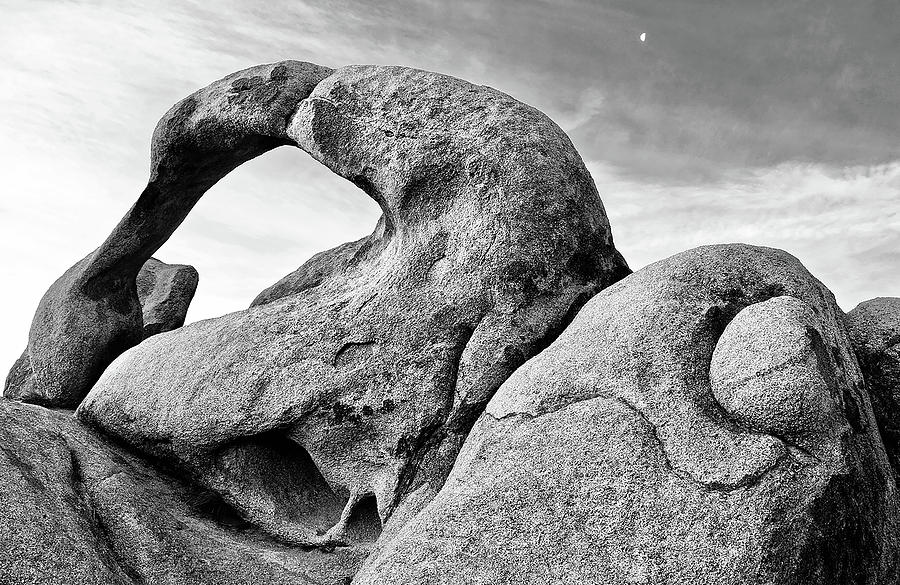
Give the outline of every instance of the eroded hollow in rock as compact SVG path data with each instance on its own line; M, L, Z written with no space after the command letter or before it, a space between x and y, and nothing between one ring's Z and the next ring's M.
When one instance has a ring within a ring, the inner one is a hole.
M382 531L382 523L379 515L376 496L373 494L368 494L357 501L350 514L346 527L345 533L351 542L376 542Z
M207 497L198 501L198 510L222 524L236 528L247 527L247 521L259 524L261 517L265 519L260 526L280 541L301 546L332 546L374 542L381 533L382 523L375 495L368 492L356 492L330 485L309 453L302 445L277 431L270 431L231 444L217 453L209 482L222 499Z
M279 539L292 543L313 544L316 538L338 523L349 499L349 494L339 494L330 486L305 448L279 432L271 431L240 440L222 449L216 456L212 476L214 488L228 504L234 507L242 517L253 518L265 517L270 519L268 526L262 526Z
M247 529L252 525L242 518L239 513L218 494L210 490L201 489L196 493L191 495L184 500L199 516L209 519L218 525L239 530Z

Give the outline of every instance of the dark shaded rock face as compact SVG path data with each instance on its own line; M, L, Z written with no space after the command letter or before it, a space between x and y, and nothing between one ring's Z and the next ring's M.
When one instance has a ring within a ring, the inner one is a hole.
M847 315L846 321L848 330L868 387L879 430L897 479L900 486L900 298L876 298L860 304Z
M0 583L7 585L56 585L168 583L190 585L300 584L345 585L368 552L364 546L337 549L331 553L284 546L243 521L219 497L196 487L102 439L76 421L71 412L50 410L0 399L0 543Z
M27 348L16 361L8 374L4 386L4 397L19 400L26 400L35 401L36 394L34 390L33 381L33 375L28 354Z
M656 263L596 295L550 347L517 370L500 388L469 435L447 482L430 504L388 540L382 540L353 583L361 584L631 583L788 584L896 583L898 578L898 496L862 379L833 296L790 255L773 249L734 245L699 248Z
M151 257L143 265L136 278L137 298L141 309L143 328L140 339L177 328L183 324L198 283L198 272L190 265L169 265ZM28 347L9 372L4 388L4 397L45 405L75 408L83 396L69 387L59 388L54 392L53 387L35 382ZM92 328L82 321L78 328L71 324L71 335L65 334L61 336L51 334L51 338L59 340L69 339L68 343L75 343L91 335ZM80 351L76 348L57 348L64 354L55 358L62 361L73 351ZM46 329L40 324L39 334L47 333Z

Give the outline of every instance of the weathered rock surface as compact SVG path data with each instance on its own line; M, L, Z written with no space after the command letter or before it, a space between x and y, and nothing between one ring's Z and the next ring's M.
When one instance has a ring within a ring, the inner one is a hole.
M830 429L839 427L844 413L837 408L840 404L833 395L837 382L832 372L825 342L819 332L822 328L813 306L792 296L780 296L748 306L738 313L721 335L713 353L709 374L712 393L716 400L739 426L757 432L777 436L805 436L811 433L826 433ZM817 446L811 443L808 448L813 449Z
M19 400L32 400L32 397L40 396L34 390L34 382L27 347L14 364L7 376L4 386L4 397Z
M374 540L390 517L405 518L420 508L441 486L470 427L496 389L517 367L548 344L590 296L630 272L614 246L603 206L588 171L566 135L546 116L498 91L442 75L399 67L351 66L332 72L303 63L277 75L280 65L232 75L175 107L161 122L154 138L154 178L143 196L103 247L106 264L121 264L112 255L143 257L169 234L212 179L250 155L232 153L238 143L256 155L261 150L253 132L279 138L261 142L266 148L291 141L341 176L351 180L381 205L383 216L370 236L317 256L260 296L250 309L184 327L131 348L110 365L79 408L80 418L177 468L221 496L245 518L285 542L310 546ZM269 80L301 71L309 82L294 104L260 126L258 116L268 112L277 90ZM209 171L196 175L207 154L216 154ZM348 527L358 516L367 519L356 533ZM190 166L184 148L199 143L205 145L191 152Z
M143 265L136 278L137 296L142 315L143 329L141 339L182 326L197 286L199 277L195 268L187 265L169 265L150 257ZM28 347L9 372L4 387L4 397L51 406L74 407L82 397L66 388L62 393L48 393L49 386L35 382ZM91 328L83 322L78 322L87 329L82 331L71 323L72 329L60 339L67 338L72 344L90 334ZM41 336L48 331L42 324L31 330Z
M191 485L104 440L76 422L71 412L57 411L0 399L0 543L0 583L7 585L159 584L198 585L290 584L345 585L369 551L365 546L336 549L331 554L281 545L244 522L218 498Z
M187 265L169 265L151 257L144 264L136 279L138 298L142 307L143 329L144 338L157 334L173 330L183 325L200 278L195 268Z
M595 296L551 346L516 371L499 389L472 430L445 485L434 499L391 538L383 538L353 582L360 585L377 584L682 583L705 584L886 584L898 581L898 495L860 372L833 296L790 255L776 250L739 245L700 247L649 266Z
M900 485L900 298L882 297L863 302L847 314L846 322L848 330L868 387L879 429L897 480Z
M0 399L0 516L0 537L4 549L0 559L0 582L11 585L38 584L127 583L127 578L105 540L96 537L93 531L90 507L78 493L73 481L74 457L66 441L56 428L56 413L42 408Z

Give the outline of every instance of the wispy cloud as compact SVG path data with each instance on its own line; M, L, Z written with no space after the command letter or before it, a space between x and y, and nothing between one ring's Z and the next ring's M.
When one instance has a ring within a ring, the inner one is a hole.
M785 163L774 167L734 173L718 182L698 185L672 185L637 182L621 175L607 164L588 164L608 209L617 245L635 268L697 245L722 242L743 242L786 249L796 256L835 293L839 303L847 310L868 297L900 295L900 160L889 164L838 168L820 164Z

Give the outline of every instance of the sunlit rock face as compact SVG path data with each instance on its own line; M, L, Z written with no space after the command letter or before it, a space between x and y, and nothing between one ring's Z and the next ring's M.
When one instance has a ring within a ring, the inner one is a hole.
M898 579L897 492L860 372L833 296L790 255L774 249L730 245L698 248L651 265L595 296L550 347L521 367L500 388L469 435L446 484L429 505L372 554L354 582L359 584L500 583L741 583L893 583Z

